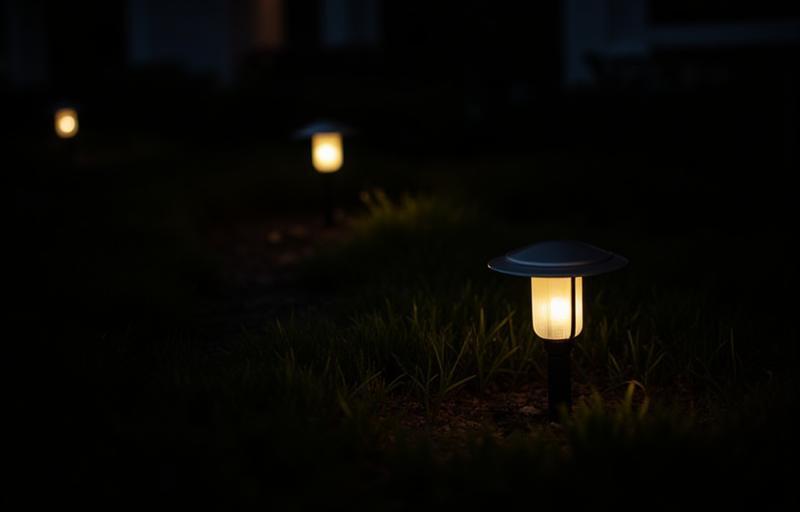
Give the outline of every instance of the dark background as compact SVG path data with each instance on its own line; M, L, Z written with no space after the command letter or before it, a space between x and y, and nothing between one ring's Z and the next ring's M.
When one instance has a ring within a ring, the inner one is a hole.
M630 234L655 240L671 237L685 240L685 252L660 254L663 267L643 274L654 282L720 276L718 307L737 303L737 292L768 295L770 314L789 313L789 301L780 297L796 279L795 178L797 174L800 6L788 2L628 0L585 2L323 0L91 1L2 1L0 13L0 92L4 196L11 211L5 246L10 321L6 338L9 387L21 407L22 429L38 440L22 446L25 474L38 474L44 465L59 480L70 464L51 466L41 461L75 455L70 440L91 438L92 426L115 414L111 401L139 406L134 382L151 369L145 355L126 364L129 374L101 375L114 385L99 384L97 375L83 373L107 338L131 340L150 351L165 337L191 337L207 345L261 319L245 315L245 300L298 293L290 301L276 300L264 317L283 317L291 308L323 303L343 290L312 286L286 292L281 275L264 284L250 276L232 286L226 260L245 232L300 219L314 230L319 228L319 188L307 166L307 142L292 140L294 130L317 118L337 119L357 132L346 141L347 174L338 183L338 204L344 218L364 213L358 192L378 186L392 196L432 193L456 198L518 230L538 222L564 222L568 232L591 237L617 230L622 247L635 246ZM52 133L52 112L61 104L78 108L81 130L76 140L60 142ZM577 43L594 38L593 44L576 54L584 75L575 80L569 55ZM672 264L690 272L676 278Z

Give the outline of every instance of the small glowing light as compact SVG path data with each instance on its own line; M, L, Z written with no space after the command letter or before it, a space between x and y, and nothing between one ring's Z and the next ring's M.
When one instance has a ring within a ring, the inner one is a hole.
M582 292L582 277L575 277L575 330L572 334L572 307L571 278L553 278L531 277L531 284L533 327L534 331L539 337L550 340L565 340L577 336L581 333L583 321Z
M55 116L55 129L58 137L66 139L74 137L77 135L79 126L77 112L71 108L63 108L56 111Z
M342 140L341 134L337 132L330 132L328 133L317 133L312 136L312 163L315 169L321 173L330 173L338 171L341 167L343 161Z
M550 302L550 314L553 322L564 322L570 319L570 306L568 300L561 298L552 298Z

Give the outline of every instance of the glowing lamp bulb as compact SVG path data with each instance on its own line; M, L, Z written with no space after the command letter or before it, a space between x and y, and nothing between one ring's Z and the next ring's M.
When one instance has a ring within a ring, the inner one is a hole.
M316 133L312 135L312 163L315 169L321 173L330 173L338 171L341 168L343 160L342 137L340 133L336 132L328 132L326 133Z
M57 136L64 139L72 138L77 135L79 126L77 112L71 108L63 108L56 111L55 116L55 128Z
M532 312L534 332L541 338L549 340L566 340L577 336L581 333L583 325L582 277L575 277L575 296L573 301L571 278L553 278L531 277ZM574 333L572 324L573 314L573 303L575 309L574 322Z

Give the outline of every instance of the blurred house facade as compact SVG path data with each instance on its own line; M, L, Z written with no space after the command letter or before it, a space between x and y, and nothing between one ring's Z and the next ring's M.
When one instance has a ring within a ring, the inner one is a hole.
M57 67L66 62L70 71L82 69L95 77L107 71L122 71L171 66L182 72L206 76L223 85L235 84L242 63L251 54L275 53L288 49L321 48L336 49L379 45L381 35L381 0L169 0L92 1L75 3L43 0L2 0L2 77L14 87L28 87L67 80Z
M566 0L564 16L564 83L569 86L591 86L603 80L613 80L619 83L634 82L643 87L665 86L665 74L682 75L672 78L674 86L680 86L680 81L711 81L722 78L718 74L730 72L721 62L726 54L739 56L749 52L774 52L776 48L796 47L800 42L800 4L770 0L759 2L732 1L724 2L699 2L688 0ZM723 58L716 58L716 65L709 65L708 57L713 53ZM668 63L670 55L680 55L681 63Z
M375 49L391 54L436 54L443 60L470 59L461 53L472 52L479 59L489 51L493 60L515 59L516 70L508 70L511 74L526 75L524 55L536 58L531 64L540 67L545 54L559 54L559 63L544 70L558 73L563 86L590 86L612 73L641 77L646 63L656 55L672 52L771 47L800 44L800 6L771 0L756 3L737 0L726 2L693 2L689 0L570 0L538 3L536 10L486 2L465 2L456 8L415 2L392 3L379 0L148 0L65 2L43 0L2 0L2 76L16 88L63 80L71 71L80 70L97 76L98 72L170 66L185 72L206 75L224 85L234 85L248 56L318 50ZM518 35L495 32L491 24L520 29ZM522 80L515 78L518 96Z

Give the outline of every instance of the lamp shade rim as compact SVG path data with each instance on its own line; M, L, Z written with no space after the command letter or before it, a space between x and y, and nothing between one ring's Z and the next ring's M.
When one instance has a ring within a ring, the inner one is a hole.
M619 255L582 242L574 241L547 241L521 248L510 252L503 256L492 259L488 264L489 269L514 276L536 277L573 277L597 275L619 269L628 263L627 259Z
M307 125L297 130L293 134L294 139L307 139L312 137L313 135L321 133L339 133L344 136L351 135L353 134L353 130L347 126L333 121L325 120L318 120Z

